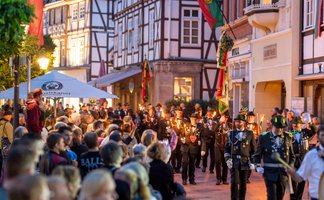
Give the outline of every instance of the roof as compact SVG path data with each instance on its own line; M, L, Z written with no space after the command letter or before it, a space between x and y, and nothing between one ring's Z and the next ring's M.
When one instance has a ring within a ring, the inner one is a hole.
M120 71L118 71L111 73L105 75L89 82L87 83L89 84L98 87L105 87L112 84L130 77L138 74L141 73L142 70L138 68L132 68L132 69Z

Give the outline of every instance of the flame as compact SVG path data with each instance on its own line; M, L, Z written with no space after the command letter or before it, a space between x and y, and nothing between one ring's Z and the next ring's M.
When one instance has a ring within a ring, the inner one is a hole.
M260 122L263 122L265 115L263 115L260 120Z
M216 111L214 111L213 116L214 118L216 115Z
M162 118L165 118L165 115L163 110L162 109L161 114Z

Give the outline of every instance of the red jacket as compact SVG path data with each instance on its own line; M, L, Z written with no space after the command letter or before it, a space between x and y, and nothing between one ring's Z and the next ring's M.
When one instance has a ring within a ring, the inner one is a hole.
M27 104L26 111L27 116L26 117L26 128L27 128L29 132L37 133L41 133L43 126L43 124L41 118L41 110L38 103L35 99L30 99L25 103Z

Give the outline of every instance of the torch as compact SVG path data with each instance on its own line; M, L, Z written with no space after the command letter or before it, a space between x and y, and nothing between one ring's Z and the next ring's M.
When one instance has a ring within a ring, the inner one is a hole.
M279 153L277 152L273 152L271 156L272 159L277 161L279 162L287 168L291 170L293 169L290 165L283 160L281 158ZM291 177L292 176L288 175L288 187L290 194L294 194L294 193L292 186L292 182Z

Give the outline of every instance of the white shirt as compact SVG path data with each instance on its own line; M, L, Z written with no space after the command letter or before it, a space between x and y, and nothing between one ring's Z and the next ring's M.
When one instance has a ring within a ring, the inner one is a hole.
M311 197L314 198L319 198L319 192L318 190L320 178L321 175L324 171L324 163L323 159L318 156L318 154L317 149L313 149L306 154L302 163L300 167L297 172L297 174L303 178L303 180L308 181L309 183L309 192ZM319 146L322 151L324 148L323 146Z

